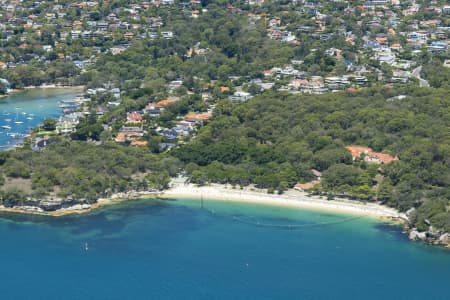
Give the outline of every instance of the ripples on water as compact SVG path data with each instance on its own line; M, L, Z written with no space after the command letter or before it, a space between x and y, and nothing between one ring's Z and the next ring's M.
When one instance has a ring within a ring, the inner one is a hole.
M206 209L201 209L198 201L167 201L144 200L124 203L97 210L89 214L54 218L13 214L1 214L0 233L4 242L0 257L3 269L9 275L2 278L2 286L7 287L1 299L310 299L446 299L450 277L450 252L406 241L399 227L371 219L361 218L331 225L295 230L262 227L236 221L235 216L266 223L282 225L293 224L306 225L346 220L350 216L275 207L233 203L204 201ZM84 250L86 241L90 250Z

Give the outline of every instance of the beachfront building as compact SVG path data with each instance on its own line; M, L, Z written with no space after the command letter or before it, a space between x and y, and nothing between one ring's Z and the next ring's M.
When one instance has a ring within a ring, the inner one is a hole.
M294 187L295 190L301 191L305 191L312 188L317 185L320 184L320 180L315 180L310 182L304 183L297 183Z

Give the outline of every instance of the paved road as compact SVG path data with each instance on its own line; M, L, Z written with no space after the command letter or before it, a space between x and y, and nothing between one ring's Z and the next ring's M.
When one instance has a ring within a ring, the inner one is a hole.
M419 81L419 86L422 87L428 87L430 86L428 82L420 77L421 69L422 71L422 66L420 66L416 68L412 71L412 76L418 79Z

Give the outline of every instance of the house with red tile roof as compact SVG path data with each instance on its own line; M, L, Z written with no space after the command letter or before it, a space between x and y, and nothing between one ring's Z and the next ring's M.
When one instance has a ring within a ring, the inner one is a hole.
M386 164L396 160L399 160L398 157L395 157L389 154L376 152L372 150L372 149L368 147L358 146L347 146L345 147L351 154L353 159L362 158L366 161L369 162Z
M127 123L137 123L142 124L143 122L143 117L141 113L139 112L130 112L128 113L127 114Z
M230 90L230 88L226 86L221 86L220 89L221 94L222 93L229 92Z
M187 120L199 121L203 122L207 121L212 117L212 113L206 112L202 113L190 113L184 116L184 119Z
M178 100L166 99L164 100L159 101L155 104L155 108L162 108L168 105L177 101Z
M131 146L146 146L148 145L148 141L132 141L131 144Z
M120 142L135 141L139 139L144 135L144 131L141 128L137 127L125 127L123 126L119 131L115 139L116 142Z
M304 191L312 188L320 183L320 181L319 180L315 180L310 182L304 183L297 183L294 187L294 189L300 191Z

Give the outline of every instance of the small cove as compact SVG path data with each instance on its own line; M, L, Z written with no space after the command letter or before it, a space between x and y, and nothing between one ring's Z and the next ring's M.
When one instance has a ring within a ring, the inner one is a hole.
M56 118L62 115L62 110L59 106L59 101L72 99L83 90L75 88L35 88L25 90L13 95L0 99L0 151L12 148L22 141L21 135L25 135L33 128L37 127L46 118Z

